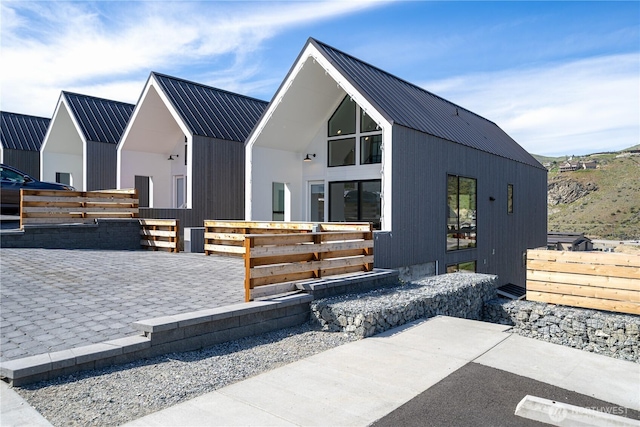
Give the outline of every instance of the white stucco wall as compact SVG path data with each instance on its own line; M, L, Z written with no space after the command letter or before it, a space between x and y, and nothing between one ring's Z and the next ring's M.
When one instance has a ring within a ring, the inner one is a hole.
M303 213L299 203L292 203L291 200L301 200L303 188L301 184L301 178L302 158L299 153L272 149L261 147L254 147L253 156L261 161L254 163L252 181L251 185L253 210L251 219L258 221L272 221L272 182L285 183L290 193L288 204L285 200L285 218L295 221L304 221Z
M84 180L82 164L83 166L83 160L82 155L76 155L64 153L48 152L43 153L42 173L43 171L42 181L55 182L56 172L69 173L71 174L71 184L77 191L85 191L83 183Z
M50 127L44 141L41 150L41 179L44 181L55 182L56 172L71 173L72 181L72 185L79 191L85 191L86 185L84 174L84 167L85 163L84 152L85 144L77 127L76 127L63 100L59 104Z
M151 177L153 184L152 207L157 208L172 208L172 176L171 172L172 164L177 160L171 161L167 160L168 155L125 150L124 149L121 153L121 163L119 188L134 188L135 180L135 176L147 176Z

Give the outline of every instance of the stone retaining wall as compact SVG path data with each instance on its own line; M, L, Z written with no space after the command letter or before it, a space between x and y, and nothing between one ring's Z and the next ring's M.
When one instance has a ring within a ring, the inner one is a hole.
M322 326L323 330L349 332L361 337L367 337L402 325L415 319L444 315L478 320L482 318L484 303L496 297L496 276L465 273L457 273L432 277L390 288L374 290L366 293L345 295L317 300L311 303L311 318Z
M640 362L640 352L639 348L640 316L617 314L594 310L560 306L529 301L515 301L496 299L485 304L483 320L491 322L515 326L512 331L521 335L609 356L625 360Z

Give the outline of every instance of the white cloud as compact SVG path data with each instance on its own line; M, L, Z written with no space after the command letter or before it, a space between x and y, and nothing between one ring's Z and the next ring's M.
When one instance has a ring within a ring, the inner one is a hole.
M599 151L618 150L637 144L640 139L640 80L639 76L640 60L636 53L591 58L541 67L453 77L445 80L426 82L421 86L495 122L531 153L547 155L582 154Z
M265 40L290 27L357 11L381 3L377 2L287 2L280 3L239 2L2 2L1 50L3 67L0 77L1 109L36 115L50 115L61 90L82 91L87 94L130 102L136 102L149 71L179 71L218 60L220 68L212 80L232 82L237 87L256 76L260 69L251 63L249 54L258 51ZM137 89L131 93L127 92L136 85ZM246 82L255 87L255 82Z

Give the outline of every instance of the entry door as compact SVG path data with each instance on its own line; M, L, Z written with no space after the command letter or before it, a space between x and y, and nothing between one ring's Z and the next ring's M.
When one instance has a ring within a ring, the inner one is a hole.
M309 182L309 220L312 222L325 222L325 195L324 182L320 181L318 182Z
M182 208L186 207L186 201L185 194L186 194L185 187L185 183L186 183L184 175L174 176L174 202L176 208Z
M134 186L138 191L139 207L150 207L151 192L150 177L148 176L142 176L134 175Z

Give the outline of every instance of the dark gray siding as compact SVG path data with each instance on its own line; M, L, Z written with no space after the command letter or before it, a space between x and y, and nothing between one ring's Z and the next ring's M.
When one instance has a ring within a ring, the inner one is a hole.
M87 141L86 149L87 151L87 167L86 171L87 177L87 191L111 189L116 189L117 159L117 144L89 141Z
M149 218L172 218L179 219L182 227L202 227L204 220L213 220L244 219L244 147L242 143L199 136L193 136L193 164L194 176L192 182L192 209L168 209L160 208L140 209L140 217Z
M513 283L524 286L526 273L521 254L528 248L544 246L546 242L546 186L547 178L545 170L484 152L400 126L395 125L393 129L393 158L392 233L379 233L376 242L376 265L389 268L438 261L438 274L444 273L448 264L476 260L478 273L498 274L500 284ZM477 179L477 248L446 252L446 181L448 173ZM507 214L507 184L514 184L514 214Z
M3 163L14 167L24 172L37 179L40 179L40 155L39 151L32 151L8 149L3 149Z

